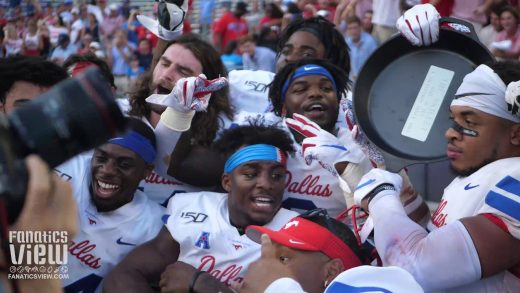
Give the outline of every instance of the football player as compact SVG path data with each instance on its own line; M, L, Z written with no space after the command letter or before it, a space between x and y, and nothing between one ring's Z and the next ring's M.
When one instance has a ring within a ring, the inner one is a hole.
M361 176L371 169L370 162L361 149L354 141L348 129L336 127L336 119L338 115L341 94L347 90L348 75L340 68L325 60L315 59L306 59L293 63L287 64L277 73L269 90L269 97L276 115L294 119L286 119L285 123L293 130L292 136L299 155L289 158L288 165L288 177L284 198L284 207L302 211L325 207L331 216L335 217L348 207L341 190L337 176L347 177L347 182L353 190ZM310 147L317 151L305 158L301 155L303 149Z
M498 63L487 65L481 65L465 76L450 107L453 124L445 133L448 142L447 153L452 169L459 174L445 189L439 206L433 214L427 230L415 224L407 218L397 197L401 184L401 178L393 173L377 169L371 171L363 177L355 192L354 199L366 209L374 219L375 244L384 264L399 266L409 271L426 291L443 290L450 292L518 292L520 288L520 118L518 111L520 104L520 65L516 63Z
M56 168L56 172L63 178L72 183L74 197L78 206L79 232L69 243L68 264L62 269L68 272L69 278L62 281L65 291L75 292L84 291L93 292L102 290L100 284L105 276L121 259L138 245L154 238L162 227L161 216L165 209L151 200L141 191L137 189L138 185L153 169L153 162L156 154L154 133L152 129L139 119L130 119L130 130L126 135L112 139L107 143L95 149L93 153L89 152L77 156Z

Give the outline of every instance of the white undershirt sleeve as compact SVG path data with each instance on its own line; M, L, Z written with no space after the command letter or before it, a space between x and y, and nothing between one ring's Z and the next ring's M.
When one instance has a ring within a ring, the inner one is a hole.
M156 138L157 150L157 154L154 162L155 168L154 170L161 176L167 179L173 178L166 173L168 169L170 160L170 156L176 145L182 133L182 132L174 130L166 126L163 120L163 116L162 116L155 128L154 131ZM165 112L169 110L167 109Z
M476 249L468 232L460 221L453 222L430 233L407 217L406 213L395 191L381 191L369 204L369 211L374 223L374 235L376 248L383 261L384 266L398 266L410 272L425 291L455 287L476 281L481 278L481 270L480 261Z

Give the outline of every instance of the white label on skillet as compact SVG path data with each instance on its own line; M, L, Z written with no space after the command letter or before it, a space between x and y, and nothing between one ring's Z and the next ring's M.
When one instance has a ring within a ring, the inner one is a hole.
M447 91L454 76L454 72L446 69L435 66L430 66L429 70L403 128L401 134L408 137L424 142L427 138Z

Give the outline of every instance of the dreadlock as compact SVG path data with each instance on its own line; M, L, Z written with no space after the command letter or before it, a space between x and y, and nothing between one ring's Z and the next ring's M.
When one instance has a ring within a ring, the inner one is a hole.
M291 22L282 32L277 47L277 58L279 58L283 48L293 34L299 31L305 31L311 33L317 37L325 47L326 53L326 59L339 66L348 73L350 72L350 59L348 46L342 34L336 29L334 24L322 17L313 17L306 19L301 19Z

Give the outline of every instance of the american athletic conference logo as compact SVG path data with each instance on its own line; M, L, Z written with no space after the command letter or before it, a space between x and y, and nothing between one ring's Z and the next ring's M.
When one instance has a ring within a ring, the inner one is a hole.
M34 279L69 279L67 263L68 263L68 233L65 231L9 231L9 241L10 261L11 265L9 269L8 278L25 280Z
M208 232L202 231L200 235L195 243L195 246L204 249L210 249L209 241L209 237L210 233Z

